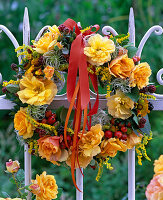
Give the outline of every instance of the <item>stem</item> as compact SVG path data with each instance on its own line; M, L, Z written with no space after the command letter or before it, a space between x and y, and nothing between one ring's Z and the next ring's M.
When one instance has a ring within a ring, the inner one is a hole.
M12 176L15 182L17 189L17 191L22 198L22 196L23 194L20 192L18 183L13 173Z

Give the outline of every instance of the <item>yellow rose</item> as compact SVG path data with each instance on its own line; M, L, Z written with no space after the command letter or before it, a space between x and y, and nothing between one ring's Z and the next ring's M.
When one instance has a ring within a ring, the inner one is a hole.
M149 78L151 74L151 70L149 65L147 64L149 63L143 62L145 63L141 63L137 65L136 65L131 74L130 81L130 85L131 87L135 87L137 85L139 89L141 89L149 84Z
M43 54L51 50L53 50L55 45L57 44L58 46L57 41L58 37L60 34L58 27L55 24L53 27L49 27L50 32L45 33L39 40L37 40L39 41L34 43L35 49L38 53Z
M31 138L33 136L33 132L35 129L35 127L27 120L27 116L24 108L20 108L20 110L15 114L14 121L14 127L17 131L18 130L19 135L22 136L23 136L24 139Z
M134 64L133 59L129 58L128 58L127 54L126 54L119 56L115 58L115 59L111 61L110 65L108 64L109 69L111 74L116 77L119 77L123 79L130 77L132 71L134 67Z
M104 137L104 131L103 133L102 128L100 124L96 124L96 125L91 127L90 131L87 132L83 134L83 137L81 133L80 132L79 137L81 137L81 139L79 141L79 147L83 154L84 155L87 157L89 156L89 157L91 156L92 157L100 153L100 149L99 145L101 142L103 135Z
M130 149L131 149L137 145L140 144L143 136L142 135L138 136L133 132L134 133L129 134L127 138L127 148Z
M123 151L123 152L127 151L127 146L126 141L122 141L116 138L109 138L111 139L103 140L100 146L101 147L101 151L100 155L103 157L109 157L107 156L114 157L115 157L118 151Z
M55 177L51 175L46 175L46 172L43 172L40 176L38 175L36 176L36 180L32 180L32 183L34 183L30 186L29 187L30 188L32 193L36 195L36 200L49 200L56 199L57 197L58 191L58 187L56 183ZM30 187L33 185L37 186L35 187ZM38 189L39 187L39 191Z
M161 155L158 160L155 160L154 165L154 169L155 175L163 174L163 155Z
M32 73L29 73L20 80L20 91L17 92L18 95L20 100L24 103L26 103L32 105L38 106L46 104L50 104L53 100L55 96L57 93L57 87L55 83L53 81L49 80L40 80L35 77Z
M39 41L34 43L35 48L34 48L38 53L43 54L49 51L54 49L54 45L58 42L57 41L55 38L54 34L50 32L48 32L44 34L39 40Z
M53 77L54 71L54 67L48 66L47 65L43 71L45 75L45 76L48 80L52 80L50 79Z
M54 34L54 38L57 40L59 35L61 35L61 34L57 26L55 25L51 26L53 27L49 27L50 32Z
M39 147L38 152L42 159L43 158L47 158L45 159L53 163L54 164L58 164L57 161L59 161L61 162L66 160L68 156L68 154L67 150L61 150L59 145L60 137L56 136L52 136L50 137L46 136L41 138L38 140L38 143Z
M122 92L118 90L117 90L115 95L108 97L107 99L108 113L112 115L113 117L118 118L125 119L129 118L132 114L131 110L134 108L134 101L133 101L127 96Z
M6 167L8 172L10 173L14 173L18 172L19 168L20 168L20 164L17 160L13 161L10 159L9 162L6 162Z
M82 151L79 151L78 153L78 157L77 159L76 157L75 168L79 168L79 166L85 169L91 161L93 158L92 156L85 156ZM71 167L71 159L72 153L70 149L68 159L66 160L66 164ZM77 160L78 159L78 162Z
M87 45L84 49L84 53L87 57L87 60L90 64L95 65L97 66L102 65L107 62L111 60L111 55L109 55L115 51L115 47L114 42L106 37L102 37L100 34L96 34L92 36L88 39L88 43Z

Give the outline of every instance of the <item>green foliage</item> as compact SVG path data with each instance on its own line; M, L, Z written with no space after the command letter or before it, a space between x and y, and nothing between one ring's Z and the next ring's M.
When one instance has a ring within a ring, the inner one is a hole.
M136 87L135 87L130 90L132 91L128 93L124 93L129 97L135 102L137 102L139 98L139 89Z
M69 17L81 22L82 27L97 24L101 25L101 29L105 25L112 26L119 33L128 33L128 21L129 7L134 6L136 25L136 46L138 46L141 39L150 26L157 24L162 24L163 18L163 7L162 0L153 1L151 0L146 1L138 0L128 0L124 1L118 0L111 1L105 0L78 0L74 1L70 0L39 0L30 0L26 1L22 0L10 0L6 1L0 1L0 23L8 27L18 40L19 43L22 44L22 22L24 9L25 5L29 8L29 12L31 29L31 38L34 39L41 28L47 24L51 25L55 24L58 25L62 23ZM96 182L95 179L97 172L89 168L84 171L84 199L90 200L94 199L95 200L114 200L127 199L127 153L121 153L116 159L112 159L114 168L113 172L105 169L100 182ZM0 179L1 185L0 190L0 196L8 197L4 194L1 195L2 191L5 191L12 196L16 196L15 187L9 182L8 177L4 172L5 168L5 163L9 158L18 159L23 167L23 149L16 140L12 124L10 124L12 120L8 115L8 111L0 111ZM142 166L136 166L136 178L137 186L136 199L145 199L144 191L151 178L153 177L153 161L158 158L162 151L163 135L162 126L163 112L153 112L150 116L154 138L148 146L147 152L152 161L144 161ZM72 186L71 173L69 168L55 166L39 158L34 157L32 160L33 178L35 177L36 173L41 174L45 169L48 174L54 174L59 187L63 187L63 195L66 200L70 200L75 199L75 188ZM163 67L163 36L156 36L153 34L144 48L141 61L147 61L151 67L153 72L150 81L156 83L156 74L159 69ZM2 74L4 80L9 80L14 73L9 69L10 63L18 63L14 48L8 38L4 33L0 33L0 71ZM161 86L157 88L157 93L163 93L163 87Z
M133 58L136 53L138 49L136 47L132 46L129 46L125 48L128 50L128 56L129 58Z

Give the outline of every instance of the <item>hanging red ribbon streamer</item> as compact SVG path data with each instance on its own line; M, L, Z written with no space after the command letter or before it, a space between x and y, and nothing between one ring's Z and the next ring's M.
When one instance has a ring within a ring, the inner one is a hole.
M67 115L65 123L64 132L64 137L65 143L68 148L67 137L67 127L69 119L73 106L75 107L75 114L73 128L74 126L74 134L72 151L71 162L71 170L73 182L76 188L80 191L80 190L76 184L74 173L76 160L77 160L77 164L79 165L78 156L78 144L77 140L78 136L78 132L80 131L81 117L82 110L84 110L84 121L82 135L83 136L87 122L87 107L90 101L89 80L89 75L92 82L92 84L97 95L96 101L92 109L90 110L88 115L90 116L97 113L98 105L99 104L98 99L98 91L97 78L95 74L88 74L87 67L87 58L85 54L84 53L84 37L92 34L99 30L99 25L95 25L93 26L88 30L83 33L80 30L77 24L74 20L70 19L67 19L64 23L64 25L72 31L75 29L76 37L71 46L69 64L68 70L67 85L67 97L70 103L70 106ZM76 82L78 71L79 73L79 79L77 84L76 86ZM96 28L96 30L92 32L92 28ZM76 107L75 104L75 97L76 99ZM91 123L91 118L90 121Z

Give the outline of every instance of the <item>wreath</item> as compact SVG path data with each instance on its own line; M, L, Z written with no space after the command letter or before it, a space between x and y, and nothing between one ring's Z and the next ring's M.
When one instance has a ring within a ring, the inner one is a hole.
M29 153L47 160L58 166L64 163L71 167L72 177L75 187L79 190L76 184L74 173L75 168L86 168L89 164L93 169L97 167L98 171L96 179L98 181L101 177L103 165L112 170L111 162L111 158L115 157L118 151L124 152L135 147L138 157L138 162L141 166L143 156L150 161L145 147L152 138L148 115L154 106L147 100L156 98L152 94L157 88L153 85L149 84L149 78L152 72L147 62L140 62L140 57L135 56L137 49L129 41L129 33L115 36L111 34L104 36L96 32L100 29L99 25L90 26L84 29L72 19L67 19L64 23L57 27L56 25L49 27L38 40L32 41L33 44L29 46L22 45L16 49L17 56L21 57L22 61L20 65L12 64L11 68L16 72L15 79L8 82L4 81L2 91L6 94L6 98L14 102L15 106L11 114L14 114L14 126L17 137L21 143L27 143L29 147ZM65 83L65 79L67 79L67 98L70 104L68 109L61 107L56 110L52 110L50 106L55 103L55 95L60 93L63 88ZM107 101L106 110L100 109L99 102L99 91L102 87L107 94L106 97ZM96 94L96 99L94 105L91 105L90 96L90 87Z

